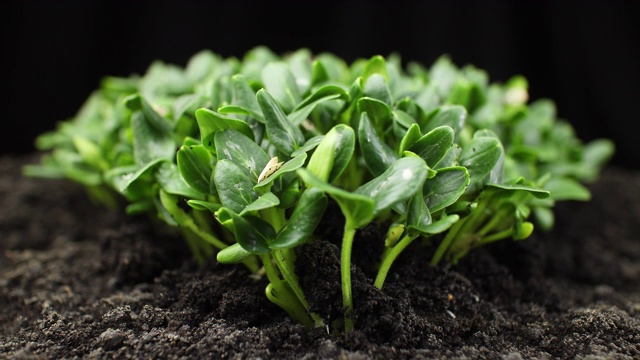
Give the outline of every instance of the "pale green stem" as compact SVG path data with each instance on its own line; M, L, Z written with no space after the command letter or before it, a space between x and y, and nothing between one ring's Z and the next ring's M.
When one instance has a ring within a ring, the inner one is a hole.
M289 286L296 296L298 300L303 306L308 314L312 317L314 321L317 326L323 324L323 319L316 314L309 312L309 306L301 286L296 275L287 259L287 257L284 253L284 249L282 250L277 250L273 251L274 257L282 275Z
M353 308L353 304L351 280L351 256L353 241L356 230L345 226L342 245L341 256L341 274L342 282L343 302L343 306L345 309L344 318L345 324L345 332L349 332L353 330L353 322L351 318Z
M263 254L261 257L265 270L265 272L270 283L267 287L265 292L270 301L271 301L286 311L292 319L310 329L314 326L314 322L311 318L304 306L292 292L291 286L279 277L278 271L271 262L271 258L269 254Z
M378 289L382 289L383 286L391 266L396 259L406 247L410 245L418 236L418 234L409 236L409 235L404 237L394 246L387 252L386 252L377 274L374 284Z

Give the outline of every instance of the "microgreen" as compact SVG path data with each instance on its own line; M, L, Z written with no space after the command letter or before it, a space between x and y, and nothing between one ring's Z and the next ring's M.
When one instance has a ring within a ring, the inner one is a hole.
M588 182L594 181L614 152L614 144L605 138L582 144L568 123L557 118L553 101L544 98L529 103L526 78L517 75L504 84L490 82L486 73L472 66L458 67L445 55L428 67L411 61L404 69L397 55L357 60L350 64L330 53L313 55L307 48L279 56L264 47L255 47L242 58L225 59L207 50L194 55L184 68L155 61L144 75L128 78L106 77L74 117L36 139L37 148L47 152L40 164L24 167L25 175L52 178L65 177L83 184L93 200L116 207L118 197L126 199L128 214L147 214L180 231L202 267L213 257L223 264L243 264L251 274L267 276L266 296L298 322L310 328L325 325L348 331L356 328L351 279L353 242L364 226L376 226L384 230L383 247L373 285L382 290L393 265L416 239L423 239L416 245L432 247L431 267L445 261L456 265L472 249L505 239L522 240L530 236L536 226L546 231L554 225L553 207L557 201L589 200ZM311 309L297 271L296 257L302 244L325 240L315 232L330 201L337 203L345 220L341 247L340 268L344 321L329 323Z

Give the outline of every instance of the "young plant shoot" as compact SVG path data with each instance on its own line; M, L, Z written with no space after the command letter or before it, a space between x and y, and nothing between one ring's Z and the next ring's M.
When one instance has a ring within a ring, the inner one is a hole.
M613 142L602 138L586 144L577 139L570 125L556 117L554 102L544 98L529 102L526 79L517 75L504 84L490 82L485 72L472 66L458 67L445 55L428 67L411 61L404 69L398 55L363 58L350 64L330 53L313 54L305 48L279 56L266 47L255 47L242 58L224 58L208 50L195 54L184 68L156 60L143 75L126 78L106 77L73 118L59 123L56 129L38 136L35 146L46 153L40 164L24 167L24 175L51 178L66 178L84 185L91 199L114 208L124 199L128 214L146 214L161 221L157 224L181 233L201 267L213 257L223 264L242 264L253 276L267 276L266 297L305 327L333 326L335 331L349 332L358 327L354 311L359 307L352 293L352 253L358 230L370 225L386 230L383 252L375 256L379 266L373 284L382 291L395 262L409 246L427 246L435 250L429 264L459 263L470 250L504 239L523 240L531 235L535 226L547 231L554 225L553 208L557 201L590 199L585 183L594 181L614 152ZM326 241L316 230L330 202L337 203L345 220L340 249L340 272L344 320L323 319L307 300L308 290L298 276L301 266L296 260L304 243Z

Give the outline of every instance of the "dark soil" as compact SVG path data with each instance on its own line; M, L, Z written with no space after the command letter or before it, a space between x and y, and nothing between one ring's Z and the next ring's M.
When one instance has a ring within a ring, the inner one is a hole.
M556 205L557 224L551 233L538 233L522 242L507 241L473 251L455 267L430 268L427 263L433 248L415 242L395 264L382 292L372 287L372 263L366 255L379 250L381 232L371 227L358 233L354 249L355 331L346 335L328 334L324 327L309 331L289 320L286 314L264 297L265 279L254 279L243 267L209 263L203 270L194 264L182 239L159 227L149 217L126 217L121 210L107 210L90 202L83 188L69 181L26 179L19 174L24 164L37 162L37 154L18 157L0 156L0 357L10 359L114 358L195 359L501 359L640 359L640 173L613 167L604 170L598 183L590 185L594 198L589 202L566 202ZM338 271L340 226L330 226L340 221L323 220L323 241L305 246L298 260L300 277L312 307L325 317L340 320L341 298Z

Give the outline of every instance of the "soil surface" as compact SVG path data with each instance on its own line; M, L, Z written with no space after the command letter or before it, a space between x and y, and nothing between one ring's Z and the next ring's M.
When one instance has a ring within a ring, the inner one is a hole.
M210 263L202 269L195 265L183 240L146 217L127 217L121 209L109 210L92 203L82 187L69 181L22 178L21 166L38 161L38 154L26 155L0 158L0 357L10 359L116 358L191 359L608 359L640 359L640 173L613 167L604 169L598 182L589 185L593 196L590 202L565 202L556 204L556 227L549 233L536 232L531 238L520 242L507 241L470 252L457 266L428 267L428 259L434 248L416 242L396 261L382 292L373 287L371 253L379 251L381 231L370 227L358 232L354 246L354 331L348 334L328 334L325 328L310 330L291 322L283 311L264 297L265 280L252 277L243 267ZM301 281L311 306L326 318L340 319L341 296L338 274L340 219L323 219L323 241L304 246L298 262Z

